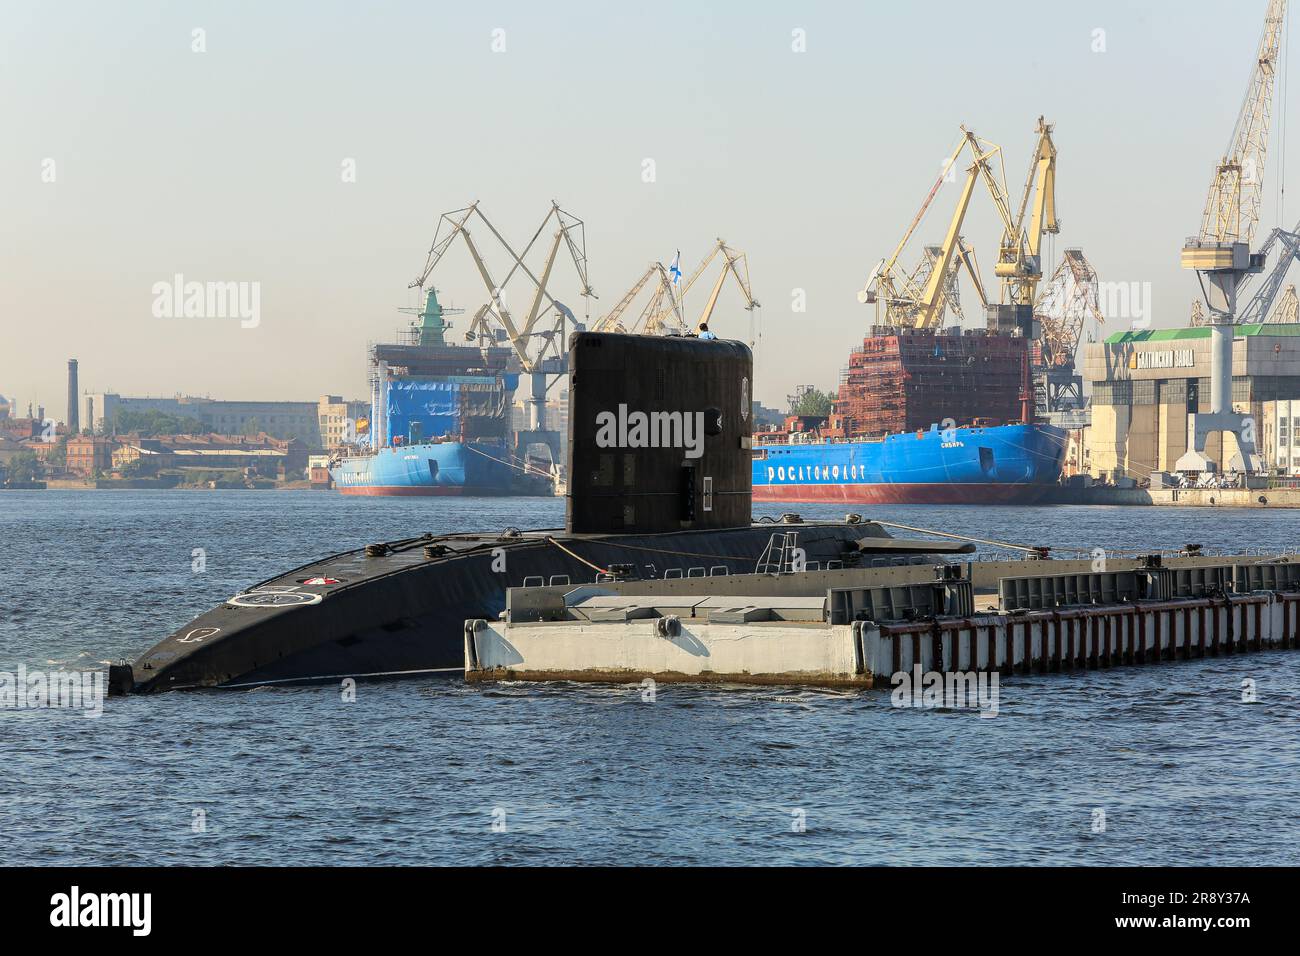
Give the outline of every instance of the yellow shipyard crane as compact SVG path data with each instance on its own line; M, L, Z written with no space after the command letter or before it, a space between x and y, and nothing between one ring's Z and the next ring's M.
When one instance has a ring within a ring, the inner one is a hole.
M941 298L938 308L938 324L942 326L946 321L946 313L950 310L958 321L966 318L961 303L958 280L959 270L954 266L949 272L946 282L940 294ZM927 244L921 260L911 275L907 277L908 288L920 289L924 287L933 271L941 253L941 247ZM982 305L986 307L988 303L979 274L974 251L966 242L964 237L958 236L956 256L959 262L964 264L975 285L978 297Z
M648 334L661 334L665 328L665 317L675 318L674 327L683 331L686 327L679 302L674 294L672 283L666 268L661 262L656 261L650 265L640 278L608 313L597 320L591 330L598 332L621 332ZM624 323L623 317L632 303L646 287L652 278L656 278L655 291L636 319L630 324Z
M973 258L963 246L961 228L977 184L982 179L993 188L995 195L1005 196L1005 189L997 188L998 178L992 167L994 159L1001 163L1001 147L980 138L962 125L960 142L945 163L941 173L891 256L879 264L858 296L859 302L876 305L879 325L925 328L935 328L942 324L944 309L955 261L964 264L983 295ZM967 149L972 156L957 204L942 243L936 247L937 252L922 265L928 267L908 273L900 269L900 261L909 241L930 208L940 188ZM924 283L915 281L923 271Z
M1057 152L1052 137L1053 126L1040 115L1036 131L1038 139L1015 220L1004 215L1004 232L995 273L1003 282L1003 302L1015 305L1033 305L1042 275L1041 247L1043 235L1060 233L1060 225L1056 215L1055 186ZM1006 205L995 196L995 204L1002 213Z
M519 369L529 377L529 394L524 401L528 410L529 432L544 439L554 458L558 458L559 435L547 426L546 392L567 370L568 330L580 324L570 308L553 296L549 290L561 248L565 248L576 272L579 295L588 299L596 297L588 279L584 223L554 201L527 244L519 251L507 240L475 201L467 207L442 214L423 268L408 287L424 290L439 263L457 239L463 243L486 289L487 301L475 312L465 335L466 341L483 345L497 342L497 328L503 330ZM518 274L523 276L518 282L530 288L524 311L517 314L507 305L506 290ZM494 239L511 264L504 275L492 271L482 248ZM542 260L537 269L526 261L548 227L555 230ZM480 225L487 230L488 238L476 233Z
M629 303L655 273L659 273L660 281L655 294L632 328L650 334L659 334L671 329L680 332L691 331L710 321L728 276L733 277L743 296L744 309L752 313L761 306L752 293L746 254L728 245L720 237L689 277L682 282L675 270L671 281L661 264L655 263L625 297ZM693 324L688 323L685 308L685 297L719 256L723 261L721 270L711 289L703 310ZM753 343L753 332L751 319L751 346ZM615 322L622 312L614 316Z
M677 293L677 303L681 305L692 287L719 255L723 256L723 267L712 288L703 311L696 323L696 327L708 323L716 306L722 288L728 275L734 276L736 284L740 287L745 302L744 309L752 313L760 304L752 295L746 254L728 246L724 239L718 238L713 248L703 259Z
M746 312L762 307L752 294L746 254L728 246L724 240L718 238L713 247L688 278L681 281L675 259L671 270L658 261L652 263L608 313L598 319L592 326L593 331L645 334L687 333L710 321L728 276L733 276L742 293ZM713 285L703 310L693 325L686 319L685 296L720 255L723 260L722 269ZM645 305L633 321L623 320L632 304L648 286L654 289Z
M1041 249L1042 235L1059 231L1055 200L1056 149L1052 139L1053 127L1040 116L1037 129L1038 139L1018 209L1013 216L1007 188L1001 148L961 126L962 138L891 256L879 264L858 296L860 302L877 305L878 324L903 327L934 328L941 326L949 305L960 316L960 304L954 297L957 270L963 266L975 285L982 306L989 305L973 252L961 237L961 229L978 182L985 184L1003 229L995 271L1002 284L1001 299L1006 304L1033 307L1042 276ZM951 181L952 171L967 149L972 159L942 245L927 248L922 264L909 274L898 265L908 244L944 182Z
M1270 324L1294 324L1300 321L1300 297L1294 284L1288 284L1282 294L1277 306L1265 321Z

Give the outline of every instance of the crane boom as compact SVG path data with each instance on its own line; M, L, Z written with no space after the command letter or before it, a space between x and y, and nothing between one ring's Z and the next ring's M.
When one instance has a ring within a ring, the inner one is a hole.
M1270 314L1266 321L1270 323L1283 324L1294 324L1300 321L1300 297L1294 284L1289 284L1284 291L1276 309Z
M1260 255L1267 256L1279 243L1278 255L1271 270L1266 274L1260 287L1241 310L1238 319L1240 324L1254 324L1268 322L1273 312L1273 304L1282 288L1290 267L1300 256L1300 223L1293 231L1274 229L1260 249Z
M660 332L667 318L671 317L676 321L672 323L679 331L685 331L686 325L681 313L680 304L673 292L672 283L667 270L661 262L657 261L652 263L616 305L592 327L592 331L629 331L633 333L656 334ZM629 328L622 321L622 316L655 275L658 279L654 292L636 320ZM669 305L662 305L666 299Z
M963 134L954 150L943 166L940 174L890 258L879 265L868 282L863 292L859 294L859 300L865 303L867 291L878 276L891 274L909 240L923 219L939 190L967 145L967 138L963 127Z
M944 172L932 188L892 254L879 264L858 296L860 302L884 308L884 325L933 328L942 324L949 303L959 310L952 293L957 268L964 266L974 282L982 305L989 304L976 267L973 252L962 239L961 228L978 182L983 182L989 191L1006 236L1019 236L1022 232L1013 219L1006 191L1001 149L962 126L960 143L945 163ZM939 187L947 178L949 172L968 148L972 157L957 205L948 225L943 241L921 266L909 273L897 268L902 252L931 205ZM1053 180L1049 174L1054 165L1054 148L1048 171L1041 178L1049 193ZM1014 262L1025 260L1017 240ZM1054 223L1054 203L1053 199L1047 207Z
M967 177L932 270L918 302L915 324L919 328L933 328L942 323L942 293L953 265L953 257L961 242L960 231L978 180L983 180L993 195L1004 223L1009 221L1009 213L1004 200L1006 190L999 191L991 166L991 160L1001 155L1000 147L981 140L972 132L962 127L965 143L971 150L973 161L967 172ZM963 259L970 268L969 258L963 254Z
M548 286L561 244L566 244L580 282L579 295L595 298L588 279L583 222L569 214L554 202L528 243L518 253L484 214L476 201L464 208L441 215L423 270L408 287L423 289L434 270L457 238L462 240L488 293L488 301L475 312L466 335L467 339L490 336L489 317L493 317L503 327L523 371L532 372L548 360L546 354L553 346L558 359L563 349L563 324L573 320L572 312L550 294ZM503 281L498 282L468 227L470 219L476 216L509 256L512 263ZM533 285L534 294L523 326L518 326L504 302L503 291L518 272L524 273ZM557 229L539 277L524 261L553 218ZM544 304L560 315L555 331L537 332ZM529 350L535 336L543 342L540 349Z
M614 307L593 325L592 331L597 332L611 331L617 327L623 314L654 274L659 263L652 263L637 281Z
M978 160L970 167L956 209L928 280L922 292L916 324L920 328L931 328L939 324L939 309L941 302L941 291L945 285L956 247L960 229L974 192L980 165Z
M1016 218L1004 232L995 273L1003 280L1003 299L1011 304L1032 305L1036 299L1038 285L1042 278L1041 246L1043 234L1060 232L1055 207L1055 181L1057 152L1052 137L1053 127L1040 115L1037 127L1038 139L1033 160L1030 165ZM1027 228L1025 222L1027 214L1030 219Z
M1276 69L1287 0L1270 0L1256 61L1252 69L1251 78L1227 150L1215 170L1203 215L1199 237L1202 242L1228 243L1241 242L1249 244L1259 223L1263 181L1272 113Z
M720 237L688 279L676 291L661 266L661 288L643 315L644 332L653 335L672 323L684 332L687 328L683 313L685 295L720 253L724 260L723 269L712 288L704 310L696 324L707 323L713 312L728 274L733 275L745 298L745 308L748 312L760 307L760 303L753 297L749 278L746 254L727 245ZM660 306L665 299L669 305Z
M726 246L724 241L719 239L717 248L724 255L725 261L724 267L716 281L697 325L707 324L713 312L723 285L728 275L733 275L740 287L745 298L745 310L751 311L760 305L753 297L748 279L745 255ZM737 264L744 264L746 274L742 276Z

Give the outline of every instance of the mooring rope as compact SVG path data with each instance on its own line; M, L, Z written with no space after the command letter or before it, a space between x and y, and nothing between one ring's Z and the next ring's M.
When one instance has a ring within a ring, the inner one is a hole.
M518 465L513 462L498 458L488 454L466 443L463 447L488 459L522 471L526 474L543 477L550 478L551 475L531 466L526 465Z
M871 523L912 532L927 534L975 543L1021 551L1040 554L1044 551L1043 547L1026 546L963 535L910 526L871 518ZM1077 549L1063 548L1059 550L1087 550L1085 549Z
M545 541L555 546L567 554L575 559L600 573L606 574L610 574L611 572L586 559L567 548L552 537L548 536Z

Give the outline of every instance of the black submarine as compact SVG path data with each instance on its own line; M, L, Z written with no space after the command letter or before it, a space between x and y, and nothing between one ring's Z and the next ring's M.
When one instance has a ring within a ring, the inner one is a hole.
M132 662L109 667L110 694L145 693L194 688L233 688L464 671L464 621L499 617L510 587L754 572L773 561L774 546L796 544L807 567L848 567L970 552L974 545L894 538L881 526L852 517L842 522L751 521L751 351L742 342L579 332L570 337L568 486L565 529L419 535L332 555L255 584L176 630Z

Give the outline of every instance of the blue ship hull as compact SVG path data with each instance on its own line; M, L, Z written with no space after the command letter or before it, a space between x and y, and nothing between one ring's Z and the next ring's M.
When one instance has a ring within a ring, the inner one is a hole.
M1040 423L987 427L968 427L891 435L880 440L756 446L753 467L753 492L755 501L875 503L1022 504L1035 502L1060 481L1067 434L1058 428Z
M507 495L515 492L519 470L509 463L509 453L503 444L491 442L442 442L383 448L376 455L342 460L329 470L337 490L344 494L359 495L457 495L472 496Z

